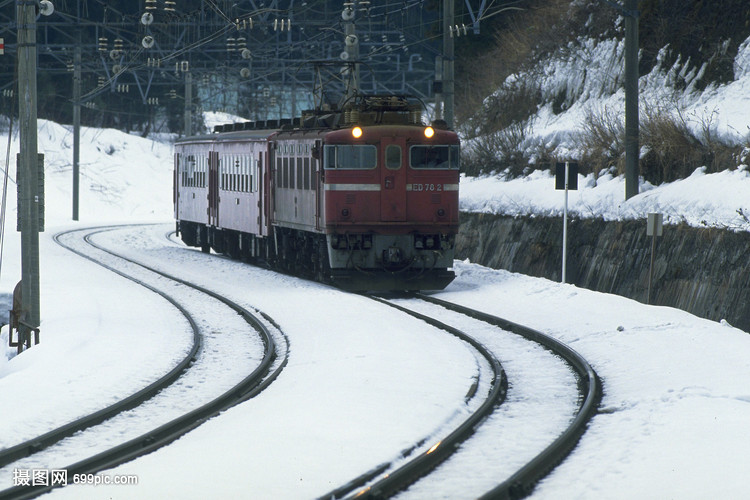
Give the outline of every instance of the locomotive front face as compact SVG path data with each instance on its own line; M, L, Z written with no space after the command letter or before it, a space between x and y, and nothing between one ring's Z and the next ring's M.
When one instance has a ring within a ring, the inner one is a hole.
M376 125L339 130L326 135L322 158L324 170L323 181L325 192L325 222L331 270L345 277L352 269L365 274L380 273L388 283L397 273L402 283L398 288L417 289L442 288L453 278L453 246L458 227L458 192L459 142L454 132L415 125Z

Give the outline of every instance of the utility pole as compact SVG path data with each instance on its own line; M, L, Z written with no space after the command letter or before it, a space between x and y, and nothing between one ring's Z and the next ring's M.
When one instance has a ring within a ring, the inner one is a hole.
M17 39L20 149L18 167L18 177L20 182L19 211L21 226L22 282L21 288L22 298L22 307L19 324L19 343L30 347L32 330L37 332L40 324L39 255L39 211L40 197L38 189L39 177L39 166L37 135L37 93L36 0L16 0ZM47 15L52 13L53 8L51 3L46 0L39 4L40 12Z
M81 114L80 99L81 101L81 47L80 42L74 49L73 97L73 158L72 215L72 221L79 221L79 185L80 140Z
M626 97L625 112L626 116L625 133L625 142L626 164L625 172L626 192L625 196L626 200L638 194L639 190L638 182L639 172L639 117L638 94L638 20L639 16L637 0L625 0L625 91Z
M624 0L624 5L610 0L602 0L606 3L620 11L624 17L625 31L625 136L625 200L639 194L639 123L638 54L639 39L638 26L640 13L638 9L638 0Z
M443 60L442 56L436 56L435 61L435 85L433 86L435 103L435 119L438 120L443 119L443 100L442 96L443 64Z
M73 72L73 163L72 168L73 172L72 197L72 221L79 221L79 202L80 152L80 139L81 111L80 107L81 95L81 67L82 63L81 54L82 37L80 24L81 20L81 6L78 1L76 14L77 34L77 43L74 49Z
M348 69L349 82L347 85L345 99L349 99L354 96L359 92L359 85L360 71L358 59L359 59L359 40L356 34L356 28L355 24L356 18L356 4L354 8L350 7L346 7L342 13L342 18L344 22L344 29L345 41L344 39L345 50L342 54L342 58L346 61L350 63Z
M454 0L443 0L443 63L442 94L444 110L443 115L449 129L453 129L454 123L454 42L450 28L454 25Z
M185 137L189 137L192 133L192 75L190 71L184 72L185 84L185 91L184 114L184 133Z

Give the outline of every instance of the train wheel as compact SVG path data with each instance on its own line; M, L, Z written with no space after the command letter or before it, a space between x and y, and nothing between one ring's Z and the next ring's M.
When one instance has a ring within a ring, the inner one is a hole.
M295 261L295 271L297 275L307 277L311 276L313 273L313 267L311 264L310 249L310 245L308 245L308 238L302 233L297 233L296 236L294 245Z
M217 228L212 227L209 231L209 235L208 240L210 248L214 250L215 253L221 254L226 253L226 243L224 235L224 232Z
M317 250L314 255L315 259L315 280L324 283L329 282L330 270L330 266L328 258L326 241L324 237L318 238L317 246Z
M195 225L195 236L194 240L195 242L195 246L200 246L202 253L210 253L210 246L208 242L208 232L205 227L200 225Z
M196 232L193 226L186 222L181 222L179 226L179 231L181 240L188 246L197 246L196 237Z
M232 259L239 260L241 257L241 253L239 241L240 236L231 233L227 233L225 239L225 244L226 250L229 255Z

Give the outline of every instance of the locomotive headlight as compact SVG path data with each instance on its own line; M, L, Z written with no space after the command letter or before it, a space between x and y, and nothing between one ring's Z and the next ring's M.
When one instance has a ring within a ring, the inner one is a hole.
M435 132L433 128L428 126L424 130L424 134L427 139L428 137L428 139L433 137Z
M358 139L359 138L362 136L363 132L361 128L362 127L357 126L352 129L352 133L353 137Z

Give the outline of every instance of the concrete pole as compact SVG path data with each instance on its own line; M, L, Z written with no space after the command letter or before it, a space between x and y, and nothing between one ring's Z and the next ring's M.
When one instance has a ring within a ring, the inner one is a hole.
M31 331L40 326L39 287L39 219L38 170L39 166L37 140L37 65L36 30L36 0L17 0L17 23L19 110L20 152L18 166L19 170L18 175L21 186L19 205L21 224L22 282L22 311L19 332L24 342L30 347Z
M185 92L184 115L184 135L187 137L192 135L192 87L192 76L190 71L184 73L185 81Z
M625 170L626 192L625 196L626 200L638 194L639 190L638 182L639 172L639 127L638 84L638 10L637 0L625 0L625 90L626 98L625 111L626 115L625 136L626 166Z
M291 113L290 115L293 119L297 117L296 104L297 82L296 78L292 80L291 89Z
M443 74L443 60L442 56L437 56L435 60L436 63L435 68L435 81L439 82L439 86L436 90L434 98L435 100L435 120L439 120L443 119L443 100L442 96Z
M455 24L454 19L454 0L443 0L443 87L444 119L451 130L454 126L454 41L451 35L451 27Z
M79 221L79 186L80 138L81 116L80 98L81 100L81 47L79 43L74 50L73 100L73 163L72 210L72 220Z
M565 163L564 178L564 214L563 237L562 260L561 281L564 285L566 282L567 252L568 213L569 185L568 179L569 179L570 164L567 160Z
M359 56L359 44L358 41L351 45L345 43L345 52L349 55L348 60L354 62L350 67L351 74L350 77L350 83L347 88L346 100L356 95L359 91L360 66L358 62ZM347 40L349 36L356 37L356 26L353 17L350 22L344 22L344 33Z

